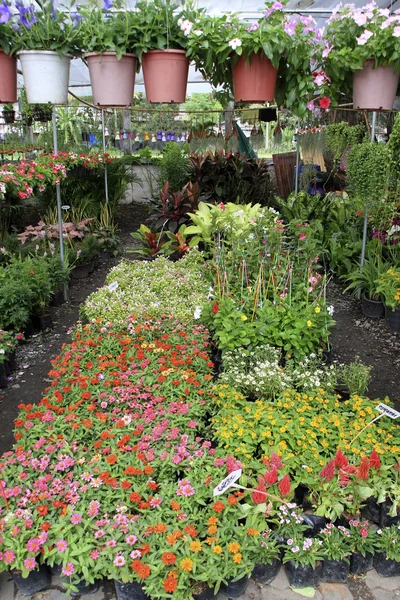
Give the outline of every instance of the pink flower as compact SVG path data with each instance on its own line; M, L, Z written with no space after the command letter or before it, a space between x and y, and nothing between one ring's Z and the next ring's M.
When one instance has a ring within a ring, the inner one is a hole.
M150 501L150 506L155 507L160 506L162 502L162 498L152 498Z
M130 554L130 558L134 560L135 559L137 559L141 557L141 552L138 550L133 550Z
M127 544L132 546L133 545L137 542L138 538L135 535L131 534L132 535L128 535L125 539L125 541Z
M65 567L62 568L62 574L66 576L70 576L74 573L75 569L73 563L69 562L67 562Z
M80 513L73 513L70 519L71 523L76 524L77 524L81 523L82 519L82 517Z
M92 558L94 560L98 559L100 555L99 551L97 550L92 550L90 553L90 558Z
M301 241L306 239L306 235L302 232L299 236L299 240Z
M15 559L16 558L15 553L11 550L6 550L3 555L3 559L6 564L8 564L12 563Z
M358 45L365 45L369 39L369 38L373 36L373 34L370 30L366 29L365 29L362 35L356 38Z
M361 527L363 528L360 528L360 533L363 538L366 538L368 535L368 531L365 527Z
M121 555L117 555L114 560L113 562L115 566L124 566L126 561L125 562L125 558Z
M27 548L29 552L39 552L40 550L40 543L38 539L36 538L33 538L29 539L26 545Z
M307 103L307 109L311 111L314 110L315 106L314 101L312 100Z
M24 565L27 570L30 571L35 569L37 565L35 558L31 557L28 558L24 560Z
M396 26L393 31L393 37L400 37L400 26Z
M56 541L56 546L59 551L62 552L66 551L68 547L68 543L63 539Z
M88 516L95 516L98 514L100 507L100 502L96 500L94 500L90 502L88 510Z

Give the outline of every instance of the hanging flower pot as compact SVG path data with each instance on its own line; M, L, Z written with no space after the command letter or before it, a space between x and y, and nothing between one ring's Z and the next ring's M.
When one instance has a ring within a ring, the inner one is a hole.
M154 103L184 103L186 98L186 93L189 65L189 61L186 57L184 50L170 49L154 50L148 52L143 55L142 62L143 74L147 101Z
M17 102L17 61L14 56L10 56L2 51L0 51L0 103L13 103Z
M18 53L21 64L25 85L28 104L44 104L48 103L57 104L68 104L68 90L71 56L67 54L61 57L55 51L24 50Z
M379 66L374 70L374 60L370 60L365 62L363 69L353 72L353 107L361 109L378 110L382 109L387 110L392 110L396 95L400 72L394 71L392 67L387 67Z
M133 97L135 80L137 57L133 54L125 54L119 60L115 52L106 52L99 54L93 52L86 55L89 71L93 95L94 104L101 106L131 106Z
M274 97L278 71L273 66L268 57L261 53L250 55L250 60L246 60L243 55L239 59L236 63L232 65L232 70L234 94L234 98L236 102L244 102L251 103L273 101Z
M5 124L13 124L15 120L15 111L13 110L9 110L3 109L3 111L2 112Z

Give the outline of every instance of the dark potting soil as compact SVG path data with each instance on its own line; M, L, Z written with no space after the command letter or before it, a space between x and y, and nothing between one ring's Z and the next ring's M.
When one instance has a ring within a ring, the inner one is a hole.
M14 441L13 434L13 423L18 413L18 403L34 404L40 401L44 390L49 384L48 373L51 368L50 360L59 354L62 344L70 341L69 331L79 318L79 307L89 294L101 287L109 270L121 260L120 256L114 258L101 260L100 265L88 279L71 281L69 302L58 307L51 307L50 312L55 327L50 331L36 334L26 343L17 348L18 370L11 374L12 379L6 389L0 389L0 408L2 416L2 426L0 430L0 454L11 449ZM362 315L360 302L343 292L343 286L331 281L328 286L328 302L334 306L336 325L331 336L333 349L331 358L340 362L351 362L358 355L363 362L372 366L372 379L370 387L370 396L383 399L387 395L400 406L400 392L398 384L398 373L400 369L400 334L393 334L386 327L384 320L369 320ZM136 243L129 233L137 230L141 223L145 222L149 215L148 207L142 204L122 205L118 210L119 237L125 252L134 248ZM126 253L126 257L131 260L138 257L134 254Z

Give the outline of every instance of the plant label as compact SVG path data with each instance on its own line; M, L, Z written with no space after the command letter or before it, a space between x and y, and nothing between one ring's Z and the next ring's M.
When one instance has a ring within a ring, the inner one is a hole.
M400 412L397 411L390 407L385 404L381 403L376 408L379 412L384 414L388 416L392 419L396 419L400 416Z
M119 286L118 282L114 282L108 285L109 292L110 291L112 292L115 291L118 287Z
M213 496L216 496L222 494L238 480L242 474L242 469L237 470L233 471L215 487L213 492Z

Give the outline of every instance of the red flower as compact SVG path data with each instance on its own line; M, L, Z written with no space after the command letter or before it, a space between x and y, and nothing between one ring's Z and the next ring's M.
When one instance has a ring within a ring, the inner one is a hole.
M324 109L328 109L330 107L331 101L330 99L326 97L322 97L321 99L320 97L319 103L320 107Z
M321 478L328 482L332 480L334 478L335 474L335 459L331 459L325 466L321 471L320 474Z
M213 314L217 314L219 309L219 305L218 302L214 302L212 309L212 312Z
M369 461L368 457L364 456L361 459L359 467L357 469L357 478L364 480L367 480L369 476L370 461Z
M141 495L139 493L135 492L132 492L129 497L130 501L134 503L139 502L140 502L141 498Z
M261 504L265 502L266 500L266 496L265 492L266 492L265 484L263 478L259 477L258 480L258 485L256 489L252 493L252 498L254 503L257 504Z
M381 463L380 458L375 449L371 453L369 461L370 468L373 468L378 469L381 467Z
M226 460L226 464L228 473L241 469L242 466L241 462L237 461L233 456L228 456Z
M291 490L291 486L290 479L288 474L286 474L280 481L278 485L278 488L281 496L283 497L287 496L290 492Z
M218 513L220 513L224 510L225 506L223 502L219 501L216 501L212 506L213 510Z
M161 558L162 558L162 562L166 565L173 565L176 561L176 556L174 553L170 552L164 552Z
M348 460L341 450L342 449L338 449L335 456L334 461L336 467L341 468L347 465L348 464Z
M37 509L36 509L39 516L46 516L48 513L48 508L46 505L42 504L38 506Z
M368 529L364 527L360 528L360 533L363 538L366 538L368 535Z
M271 485L275 484L278 480L278 469L273 465L264 475L264 480L267 485Z
M163 584L164 590L168 593L172 593L176 590L178 583L173 577L167 577L164 582Z

